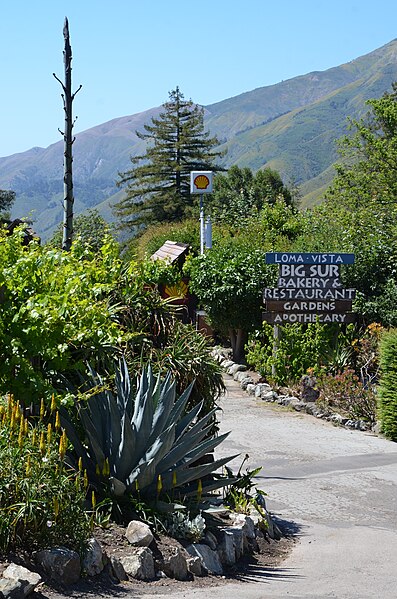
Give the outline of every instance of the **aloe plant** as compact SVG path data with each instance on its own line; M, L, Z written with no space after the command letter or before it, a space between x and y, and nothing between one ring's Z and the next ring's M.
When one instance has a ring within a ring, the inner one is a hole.
M217 408L213 409L202 418L198 419L202 402L185 413L185 409L192 387L188 387L180 397L176 398L175 383L170 373L163 379L154 377L150 365L144 369L138 383L136 397L134 397L126 362L121 360L117 369L115 381L116 395L108 390L104 390L102 381L96 373L91 372L91 395L87 401L78 401L78 410L85 437L82 442L66 410L61 409L61 422L73 447L73 451L67 455L68 464L77 469L80 460L80 468L86 471L90 485L99 492L109 493L116 498L138 493L144 497L158 497L163 494L188 496L198 492L204 494L231 483L230 479L214 473L235 456L219 459L209 464L198 465L198 461L220 444L228 435L210 436L212 418Z

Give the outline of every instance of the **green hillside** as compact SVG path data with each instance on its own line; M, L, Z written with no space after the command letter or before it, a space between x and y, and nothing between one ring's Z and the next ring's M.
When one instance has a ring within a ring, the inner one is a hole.
M346 130L348 117L358 118L366 112L365 100L380 97L397 79L397 40L349 63L320 72L315 72L248 92L205 107L206 125L212 134L216 134L227 152L223 160L226 167L233 164L258 169L266 165L279 171L286 182L293 181L299 185L303 196L303 205L307 206L319 201L333 176L332 165L337 157L336 141ZM144 151L143 142L134 133L160 111L158 107L141 113L118 118L78 134L74 146L75 212L79 213L96 206L106 218L111 218L110 203L121 193L115 185L118 173L131 167L129 158ZM63 141L45 148L34 148L29 151L0 159L0 189L15 189L17 195L13 216L32 216L38 233L45 239L62 219L63 175Z

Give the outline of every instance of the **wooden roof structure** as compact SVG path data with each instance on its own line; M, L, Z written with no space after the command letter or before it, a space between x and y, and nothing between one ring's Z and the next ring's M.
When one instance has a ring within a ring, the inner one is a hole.
M151 257L152 260L156 260L160 259L166 261L171 264L179 263L180 266L182 261L183 262L189 249L189 245L188 244L172 241L167 240Z

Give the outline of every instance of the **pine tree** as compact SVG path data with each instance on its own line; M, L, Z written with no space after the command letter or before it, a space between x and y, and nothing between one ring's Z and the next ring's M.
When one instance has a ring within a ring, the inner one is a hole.
M199 170L221 170L214 162L223 153L210 151L220 142L204 130L204 110L189 100L185 100L178 87L169 93L169 101L163 104L163 109L158 118L152 118L152 122L144 126L145 132L136 132L139 138L149 142L145 155L130 158L134 168L119 174L118 186L126 186L126 196L115 207L115 213L121 220L121 227L126 228L137 225L145 225L162 222L179 221L191 213L191 209L195 201L195 197L190 195L190 171Z

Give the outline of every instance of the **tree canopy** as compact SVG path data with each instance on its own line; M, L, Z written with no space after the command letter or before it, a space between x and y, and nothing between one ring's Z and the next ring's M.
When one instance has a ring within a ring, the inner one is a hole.
M121 220L121 226L125 228L162 222L178 221L189 215L195 199L190 193L190 171L199 170L219 170L214 161L222 154L211 149L219 143L216 137L212 137L204 128L204 110L190 100L186 100L178 87L169 94L169 101L163 105L163 109L158 118L152 118L152 122L144 126L145 132L136 132L139 138L149 143L145 155L130 158L134 168L119 174L118 186L126 186L126 196L115 205L115 213Z
M0 190L0 213L8 211L11 207L15 200L15 192L11 190Z
M211 212L214 220L234 225L243 223L249 218L259 213L265 204L273 205L281 198L287 205L291 205L293 201L291 192L284 184L279 174L270 168L266 168L253 173L249 167L241 168L235 165L228 170L227 174L218 174L214 179L214 190L211 196Z

